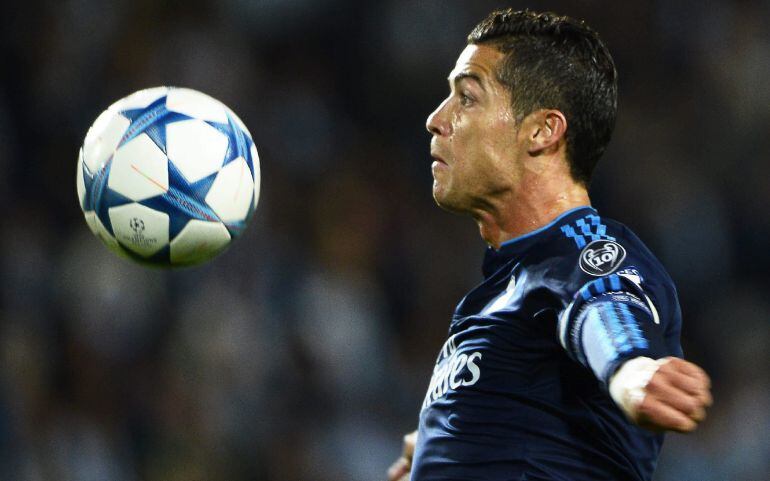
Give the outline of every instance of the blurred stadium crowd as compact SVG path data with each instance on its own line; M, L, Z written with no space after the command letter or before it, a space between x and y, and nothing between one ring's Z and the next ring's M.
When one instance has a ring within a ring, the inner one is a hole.
M0 169L0 200L4 206L0 259L0 479L24 481L277 481L379 480L400 451L401 435L416 426L418 411L454 305L479 279L483 244L472 221L441 212L433 205L425 118L447 93L446 77L472 26L493 8L507 5L548 9L586 19L606 40L620 70L620 107L617 131L594 180L593 199L601 213L629 224L663 261L678 284L685 320L683 343L686 354L712 374L716 401L707 423L694 435L667 438L657 481L757 481L770 479L770 134L770 53L770 2L711 0L493 2L487 1L204 0L29 0L4 9L0 22ZM76 153L89 125L108 104L138 89L165 84L201 89L232 107L251 129L262 159L262 198L252 226L228 252L207 266L170 272L144 269L111 255L89 232L76 203L75 176Z

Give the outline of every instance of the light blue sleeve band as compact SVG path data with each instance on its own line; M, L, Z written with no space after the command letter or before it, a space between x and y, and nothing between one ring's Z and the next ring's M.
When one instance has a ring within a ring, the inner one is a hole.
M648 350L649 344L640 325L640 320L636 316L649 316L649 311L641 309L634 305L614 301L607 299L589 303L578 313L574 323L568 347L576 359L595 373L598 378L606 383L619 359L627 358L634 353Z

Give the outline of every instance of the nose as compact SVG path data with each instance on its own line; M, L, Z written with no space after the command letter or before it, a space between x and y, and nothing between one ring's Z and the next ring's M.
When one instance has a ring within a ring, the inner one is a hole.
M445 114L445 108L449 99L447 97L428 117L426 123L426 128L431 134L439 136L445 136L449 134L451 126L450 126Z

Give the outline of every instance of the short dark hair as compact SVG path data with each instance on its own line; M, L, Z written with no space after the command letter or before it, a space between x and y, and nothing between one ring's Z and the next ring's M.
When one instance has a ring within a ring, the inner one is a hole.
M594 169L610 140L615 123L617 110L617 72L610 53L595 31L582 21L550 13L538 13L527 10L516 11L510 9L493 11L474 28L467 38L468 44L489 44L505 55L498 68L497 79L511 92L513 111L519 121L533 111L543 108L557 109L565 115L568 125L566 135L567 155L573 179L588 186Z

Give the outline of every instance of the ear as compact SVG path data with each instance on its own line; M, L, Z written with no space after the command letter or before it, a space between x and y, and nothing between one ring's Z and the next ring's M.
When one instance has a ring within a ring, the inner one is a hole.
M543 109L534 112L528 115L530 122L525 122L528 126L527 150L530 155L534 156L558 150L562 140L566 140L567 121L564 115L561 111L553 109Z

